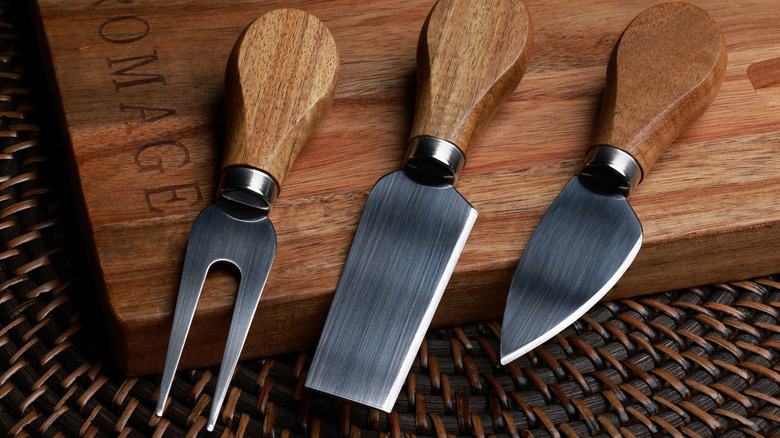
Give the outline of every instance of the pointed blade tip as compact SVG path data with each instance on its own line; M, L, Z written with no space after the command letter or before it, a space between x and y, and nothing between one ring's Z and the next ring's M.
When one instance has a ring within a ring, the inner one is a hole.
M507 365L513 361L518 359L532 350L536 345L527 343L518 348L514 348L509 351L505 351L504 346L505 345L502 340L501 349L501 365Z

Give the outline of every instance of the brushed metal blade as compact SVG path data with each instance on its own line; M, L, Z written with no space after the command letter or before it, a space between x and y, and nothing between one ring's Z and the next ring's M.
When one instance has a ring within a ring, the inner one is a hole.
M642 244L642 227L636 215L623 194L615 193L610 194L594 192L584 185L582 177L576 175L568 183L549 208L537 227L523 253L512 280L505 310L501 340L501 363L506 364L530 351L555 335L581 316L610 290L635 258Z
M394 404L477 216L477 212L450 184L424 185L411 180L402 170L380 178L370 193L337 288L306 382L307 387L389 412Z
M240 273L240 283L226 345L221 365L209 420L209 426L215 423L237 362L273 261L276 249L276 235L272 223L265 214L230 201L223 200L209 206L200 213L192 228L184 261L174 318L156 410L158 417L162 414L184 346L208 270L216 262L226 262L235 265Z

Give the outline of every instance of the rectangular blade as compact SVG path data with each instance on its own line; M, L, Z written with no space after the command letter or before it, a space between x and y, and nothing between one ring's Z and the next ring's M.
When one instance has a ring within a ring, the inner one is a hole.
M307 387L389 412L392 408L477 216L477 212L450 184L426 185L413 181L401 170L380 179L371 191L340 280L306 382Z
M639 221L624 195L617 193L600 193L585 186L583 177L576 176L571 179L552 204L534 232L522 255L511 284L503 321L501 345L501 364L507 364L549 339L582 315L609 291L629 266L638 252L642 241L642 229Z

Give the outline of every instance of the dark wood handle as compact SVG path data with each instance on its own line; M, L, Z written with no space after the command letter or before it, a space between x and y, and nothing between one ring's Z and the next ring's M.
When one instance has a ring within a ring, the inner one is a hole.
M289 9L278 9L263 15L248 26L235 45L227 64L225 90L226 110L226 143L222 167L245 165L264 171L272 176L280 186L296 157L333 102L339 67L339 58L335 42L327 28L315 17L301 10Z
M515 90L526 69L532 46L532 23L525 5L521 0L439 0L432 9L422 30L418 46L417 61L418 77L415 115L410 137L431 136L454 143L465 155L471 142L509 94Z
M637 160L644 176L662 153L692 121L699 117L713 101L722 83L726 67L727 53L724 37L715 21L702 9L686 3L666 3L649 8L636 17L626 28L616 43L608 65L606 85L600 114L593 138L593 145L609 145L627 152Z

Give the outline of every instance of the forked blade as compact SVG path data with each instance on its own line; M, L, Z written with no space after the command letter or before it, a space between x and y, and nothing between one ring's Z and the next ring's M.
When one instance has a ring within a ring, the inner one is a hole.
M371 191L336 291L335 296L306 381L306 387L390 412L477 216L476 210L449 184L425 185L412 181L402 170L381 178Z
M217 414L239 356L271 266L276 251L276 237L274 229L269 219L255 210L227 201L220 201L203 210L194 223L188 243L171 333L156 411L158 416L162 414L184 346L208 270L214 263L222 261L232 263L239 269L241 277L234 310L210 416L210 424L216 421Z
M574 176L560 193L538 225L524 251L513 278L506 305L501 338L501 363L506 364L528 352L552 337L581 316L606 294L623 274L638 253L642 240L642 227L632 208L622 194L598 194L585 187L579 176Z

